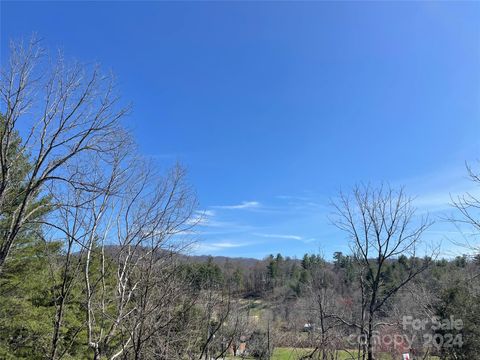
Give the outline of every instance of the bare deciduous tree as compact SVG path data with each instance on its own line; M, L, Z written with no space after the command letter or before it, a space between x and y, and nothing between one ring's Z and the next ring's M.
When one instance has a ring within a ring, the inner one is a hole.
M113 76L102 75L97 68L78 64L69 65L60 55L52 64L36 40L32 39L25 47L23 43L12 43L10 61L2 71L0 86L1 101L0 146L0 214L9 209L8 225L0 241L0 272L18 235L30 224L41 225L44 241L62 241L62 256L51 259L52 288L55 313L48 359L57 360L65 356L78 334L87 337L86 346L96 359L134 358L139 359L159 358L155 348L159 334L165 334L165 329L174 330L173 323L193 306L195 299L188 289L184 289L178 275L178 256L187 244L180 237L194 226L191 216L196 206L195 196L187 183L185 170L179 164L163 175L158 173L151 164L137 156L131 139L120 121L129 108L118 105ZM84 322L68 329L66 321L72 302L81 304L80 311L84 313ZM29 165L20 191L12 170L20 157L27 157ZM43 204L33 204L39 194L49 200ZM43 211L42 206L49 209L48 215L40 217L34 215ZM20 193L11 201L13 192Z
M194 301L178 276L178 255L186 244L177 237L195 225L189 220L196 203L190 187L186 184L184 171L179 165L162 177L147 166L141 166L137 158L125 162L126 154L119 153L108 165L92 160L89 177L96 180L99 191L76 190L73 194L68 188L63 199L57 202L63 204L52 216L51 222L44 221L64 235L66 252L60 279L59 294L55 297L57 310L52 338L51 360L62 358L66 344L62 345L59 336L70 287L74 280L80 282L84 300L80 299L85 316L85 323L77 331L86 331L87 345L92 351L94 359L106 358L110 359L123 358L147 359L159 357L152 345L156 340L157 334L161 333L193 306ZM148 356L149 352L154 352L155 356Z
M334 203L335 213L334 224L349 236L354 257L359 269L358 280L361 291L360 318L352 321L341 319L346 324L357 328L366 340L361 351L363 359L371 360L375 358L374 354L373 339L375 328L382 325L378 318L378 313L387 302L402 288L411 281L420 273L426 269L430 262L428 259L415 261L418 247L422 235L431 223L425 218L415 217L415 209L412 204L412 199L406 196L403 189L396 191L387 186L374 189L369 186L356 186L353 191L353 197L341 193L338 201ZM409 255L412 259L408 271L404 277L394 284L388 284L385 280L385 273L388 262L401 255Z
M477 254L480 252L480 247L477 242L477 241L472 242L470 237L474 237L476 241L480 233L480 198L474 190L458 196L451 198L452 205L458 212L461 215L449 219L459 226L460 233L463 233L462 225L466 225L468 227L473 228L474 232L471 236L463 235L464 242L461 244L457 244L467 248ZM476 171L468 164L467 167L468 176L472 183L480 190L480 173Z
M306 302L307 309L306 313L309 326L308 330L313 338L314 346L311 352L301 357L301 359L320 359L325 360L333 357L336 351L335 344L338 342L339 334L337 330L342 324L334 314L338 314L337 308L338 306L333 287L333 279L330 272L326 268L326 262L314 267L311 272L313 277L306 285Z
M91 68L78 64L68 65L59 55L52 65L34 37L26 46L22 42L12 43L9 62L1 70L0 91L3 122L0 133L0 213L5 208L13 206L8 201L8 194L14 190L11 171L20 156L28 157L30 165L23 187L11 212L8 229L0 241L0 271L8 256L13 243L24 226L43 209L32 206L33 199L39 194L45 193L49 184L58 183L73 188L94 189L95 185L83 176L85 182L81 183L66 170L74 162L88 164L93 153L106 153L124 141L124 131L119 121L129 109L118 105L119 99L116 95L113 77L102 75L97 67ZM11 151L15 137L19 132L22 139L17 152Z

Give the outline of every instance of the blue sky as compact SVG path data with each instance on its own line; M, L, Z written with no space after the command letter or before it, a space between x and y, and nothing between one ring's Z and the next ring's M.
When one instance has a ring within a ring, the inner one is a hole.
M156 158L162 167L179 160L189 169L189 177L198 194L200 207L206 218L195 237L200 240L196 252L221 255L262 257L277 252L299 257L306 251L321 251L328 257L335 250L347 251L347 240L328 222L329 200L341 189L347 189L357 182L390 182L393 186L405 185L408 192L417 198L418 209L436 218L448 211L449 195L472 189L465 177L464 162L480 158L480 4L473 2L317 2L211 2L207 3L117 2L1 2L1 60L5 59L9 40L38 33L50 49L62 48L66 56L86 62L97 62L116 73L124 99L133 103L134 111L127 121L134 132L143 153ZM455 236L451 225L439 221L426 235L428 241Z

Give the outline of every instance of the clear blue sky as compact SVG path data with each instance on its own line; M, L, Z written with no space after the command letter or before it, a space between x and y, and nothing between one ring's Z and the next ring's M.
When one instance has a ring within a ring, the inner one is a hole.
M36 31L50 49L62 48L67 56L87 62L96 61L117 74L123 96L134 104L134 112L128 120L133 128L142 152L167 165L178 159L188 167L190 179L197 191L201 207L209 219L198 231L198 252L227 255L261 257L271 252L300 256L306 251L322 250L329 257L334 250L346 250L346 240L328 222L328 201L339 190L360 181L388 181L395 185L404 184L411 194L419 197L420 212L444 213L449 194L468 190L470 185L464 179L464 161L480 157L480 4L475 2L354 2L319 3L255 2L168 3L154 2L1 2L1 59L6 59L8 39L28 36ZM448 236L447 224L439 224L427 235L431 238Z

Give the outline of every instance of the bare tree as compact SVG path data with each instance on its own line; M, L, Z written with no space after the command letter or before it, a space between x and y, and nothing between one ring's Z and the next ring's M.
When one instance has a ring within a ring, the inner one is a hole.
M309 326L306 330L311 334L314 344L312 351L300 358L305 359L320 359L325 360L332 356L335 352L335 345L338 341L339 333L336 331L342 323L333 314L338 314L337 307L337 301L333 285L333 278L327 268L326 262L321 263L316 266L311 270L312 278L306 285L306 313Z
M120 121L129 109L118 105L113 76L102 75L97 68L78 64L68 65L60 54L52 64L37 41L33 38L28 44L12 43L10 61L2 71L0 86L1 101L0 146L0 214L9 209L8 225L0 240L0 272L18 235L32 222L43 227L45 241L63 241L63 256L51 260L55 314L48 358L56 360L64 357L78 334L85 334L94 359L134 358L139 359L159 358L151 353L156 339L193 305L195 299L182 287L178 275L178 254L187 244L180 238L196 224L190 219L196 205L194 193L187 183L185 170L179 164L165 174L158 173L151 164L137 156L132 141ZM76 286L76 300L84 313L84 322L72 330L65 321ZM20 190L13 169L20 157L27 157L29 166ZM33 204L39 194L49 199L48 203ZM49 214L39 218L36 214L43 211L48 206ZM10 201L15 190L18 194L14 202ZM65 332L69 332L69 340L62 338Z
M406 196L403 189L396 191L387 186L374 189L369 186L356 186L353 191L353 197L341 193L338 201L334 203L335 213L334 224L349 236L354 257L359 269L358 279L361 290L361 318L354 321L347 321L341 318L344 323L357 328L365 338L365 344L362 350L362 357L371 360L375 358L374 354L373 339L375 328L383 324L378 320L378 313L393 296L420 273L426 269L430 262L428 259L422 260L416 258L416 251L422 235L431 223L425 218L415 217L415 209L412 204L412 199ZM385 281L385 273L388 262L400 255L409 255L411 259L408 271L404 277L394 284L390 284Z
M88 163L91 159L92 154L108 152L124 140L120 119L127 113L128 107L118 106L119 98L115 94L114 77L102 75L96 67L92 68L78 64L68 65L60 55L52 64L34 37L27 45L21 42L11 44L11 51L9 60L1 70L0 88L2 121L0 136L0 210L13 206L7 195L13 191L12 169L20 156L28 157L30 165L21 192L17 197L7 230L0 240L0 272L8 256L13 243L26 224L42 210L41 206L32 206L33 199L39 194L45 193L49 185L56 182L72 188L94 189L95 184L90 182L87 177L82 177L87 182L81 183L66 170L74 162ZM18 133L22 139L16 152L10 151Z
M63 262L58 293L55 298L56 314L52 339L51 359L60 359L68 349L68 344L62 344L59 335L67 302L73 282L80 283L84 299L80 299L85 316L85 323L80 327L69 331L85 331L88 339L86 346L92 351L94 359L105 358L111 359L122 358L149 359L159 356L148 356L156 337L174 322L195 303L183 286L178 274L178 254L186 244L178 237L194 225L190 219L196 203L190 187L186 184L184 171L179 165L162 177L147 165L143 166L138 158L127 159L128 148L106 164L93 158L89 176L103 190L92 193L83 189L73 192L68 188L62 199L56 202L64 204L45 223L64 235L66 253Z
M178 286L182 284L176 276L177 265L175 257L187 244L180 242L175 242L176 237L192 229L191 217L196 203L190 188L185 181L185 171L180 167L176 167L166 176L151 188L145 187L147 198L135 195L133 202L129 202L126 209L128 216L121 235L121 249L117 257L119 266L118 274L122 284L127 284L130 289L137 288L131 297L133 310L130 314L128 322L130 324L129 339L131 339L133 358L138 359L145 359L143 351L153 339L157 333L174 321L177 316L181 316L182 311L176 311L175 304L182 304L185 292ZM145 177L148 182L151 173ZM189 305L185 304L184 312Z
M460 232L463 232L462 225L465 225L474 230L473 237L477 238L480 233L480 197L474 190L461 195L451 198L452 205L458 212L460 216L455 216L450 218L451 221L458 225ZM480 173L467 164L466 169L467 167L468 176L471 182L480 190ZM480 252L480 247L476 243L471 241L468 236L464 236L464 242L460 244L470 250L477 254Z
M176 258L184 245L177 237L192 227L190 219L196 203L190 188L185 181L185 171L178 165L163 177L146 167L131 171L128 182L122 181L125 186L119 197L114 198L110 206L106 206L105 197L100 201L96 200L90 210L92 214L88 233L92 234L86 243L84 275L85 279L85 305L87 329L90 347L93 351L96 359L106 356L110 359L125 357L140 359L150 358L147 353L157 333L166 327L181 314L175 306L183 297L184 292L176 275ZM101 218L103 210L107 216ZM110 248L110 255L105 253ZM96 260L97 266L92 268Z
M131 160L125 161L132 149L127 137L126 142L106 153L93 153L87 166L83 161L72 162L64 171L79 184L91 184L87 187L77 187L65 186L61 183L50 183L48 187L49 193L55 208L44 218L39 221L47 235L45 241L56 241L60 239L63 243L64 255L50 262L52 277L57 284L54 288L53 300L56 309L50 354L50 359L60 359L69 351L69 344L65 344L60 334L65 325L63 321L68 302L83 300L78 297L74 299L72 293L75 286L86 295L85 307L87 314L84 324L75 329L67 329L76 334L88 329L89 341L92 334L91 321L92 313L88 311L92 306L100 287L103 289L101 302L104 308L107 302L114 298L106 290L109 262L105 257L104 248L107 242L114 246L117 240L111 237L112 219L117 215L115 208L121 199L132 169ZM93 276L91 266L93 261L97 264ZM91 277L95 279L92 284Z

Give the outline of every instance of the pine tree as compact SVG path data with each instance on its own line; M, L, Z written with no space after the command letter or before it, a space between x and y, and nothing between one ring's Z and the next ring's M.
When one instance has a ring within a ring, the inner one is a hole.
M36 199L31 202L28 211L38 210L30 223L22 229L10 251L9 255L0 275L0 359L32 359L43 358L49 343L54 311L51 302L51 287L53 283L51 258L60 255L61 249L60 243L48 243L43 240L41 234L42 229L39 224L35 224L35 220L40 220L48 210L48 198L37 194ZM21 140L18 133L13 133L12 140L7 150L9 159L16 159L9 164L8 177L4 191L3 201L0 207L0 242L4 240L9 230L13 213L24 195L24 190L30 168L27 154L21 153ZM0 115L0 131L4 131L5 124L4 119ZM3 174L8 172L4 169Z

